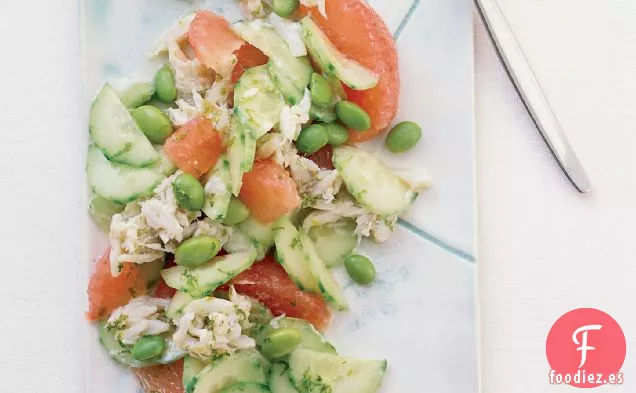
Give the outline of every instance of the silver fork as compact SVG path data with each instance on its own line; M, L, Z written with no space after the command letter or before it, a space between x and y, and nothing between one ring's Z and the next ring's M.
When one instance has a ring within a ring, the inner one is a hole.
M582 165L571 147L536 78L511 30L496 0L474 0L476 6L500 58L506 69L508 74L533 121L557 162L574 187L581 193L587 193L591 188L591 183Z

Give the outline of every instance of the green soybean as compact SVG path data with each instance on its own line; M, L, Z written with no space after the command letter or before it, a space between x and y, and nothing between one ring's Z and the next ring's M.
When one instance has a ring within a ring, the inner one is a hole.
M177 97L177 92L175 80L172 70L170 69L168 65L165 65L159 69L156 74L154 80L156 96L158 100L168 103L175 101Z
M371 283L375 279L376 271L374 266L372 262L367 258L363 256L355 254L350 254L345 259L345 267L350 277L356 282L360 284L367 285Z
M131 355L137 360L143 361L151 359L161 355L164 350L166 345L163 337L156 335L149 335L140 338L133 346L131 350Z
M310 96L313 103L320 107L328 107L333 105L334 99L334 93L330 86L328 82L324 77L319 74L314 72L311 76L309 88L310 90Z
M293 14L300 4L299 0L273 0L272 5L273 11L279 16L284 17L288 17Z
M261 342L261 352L267 359L275 359L280 358L292 352L301 342L301 335L299 330L294 328L280 328L269 331Z
M199 210L204 206L205 196L204 190L198 179L187 173L182 173L173 181L173 191L178 204L186 209L193 211Z
M193 237L181 243L175 251L175 262L179 265L190 268L195 268L207 262L217 255L221 247L220 241L214 237L202 235L200 236Z
M132 111L131 115L139 127L150 141L152 144L163 144L173 131L172 125L168 117L159 109L150 105L143 105Z
M150 101L155 91L154 84L147 82L140 82L142 83L137 83L130 86L125 90L121 93L120 98L121 102L129 109L134 109Z
M226 215L222 223L229 226L238 224L244 221L249 215L249 209L238 199L233 197L230 201L227 211Z
M347 129L339 123L328 123L323 125L327 132L328 138L328 142L330 145L337 146L344 144L348 139L349 134Z
M419 125L410 121L405 121L399 123L392 128L385 139L385 145L392 153L401 153L407 151L412 148L418 143L422 136L422 131Z
M352 102L344 100L336 103L336 112L338 117L344 125L348 126L348 127L358 131L365 131L369 129L371 125L371 119L366 111Z
M302 129L296 142L296 147L300 153L311 154L323 147L328 143L328 134L323 125L317 124L312 124Z

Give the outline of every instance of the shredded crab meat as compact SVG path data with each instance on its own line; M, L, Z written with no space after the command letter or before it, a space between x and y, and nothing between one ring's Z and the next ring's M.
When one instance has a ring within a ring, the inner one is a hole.
M123 212L112 216L109 234L109 241L111 246L110 259L111 275L114 277L119 276L122 264L126 262L133 263L142 263L151 262L163 257L162 246L160 240L155 231L150 228L141 212L139 205L135 203L130 203Z
M356 228L355 233L360 236L368 237L371 236L373 240L380 243L388 240L395 230L398 216L381 217L375 214L364 214L356 218Z
M309 114L311 103L310 93L308 89L305 89L302 100L297 105L291 106L284 106L279 117L279 128L282 135L289 140L296 140L301 130L303 124L307 123L310 119Z
M155 189L152 197L144 201L140 202L142 212L149 226L156 231L163 243L167 243L173 240L180 242L184 239L184 229L190 225L192 221L201 215L200 211L194 212L189 211L179 206L176 200L173 189L173 182L182 172L178 170L175 174L167 178Z
M334 203L330 202L318 202L312 206L315 210L308 215L303 222L303 230L308 231L315 226L326 226L336 224L347 218L351 219L355 219L356 227L354 233L360 237L370 237L377 242L386 242L395 231L398 215L382 217L369 211L365 208L360 206L353 201L348 200L339 200Z
M322 169L315 163L311 160L301 156L297 156L292 162L290 168L291 175L297 185L299 192L303 198L305 207L312 206L319 202L329 203L335 199L335 195L339 192L343 182L342 178L337 170L332 170Z
M129 203L123 213L113 215L110 226L109 237L111 248L110 259L111 275L118 276L122 263L144 263L151 262L163 257L165 251L174 251L173 245L188 237L186 231L194 220L202 214L198 212L191 212L178 206L172 187L173 180L182 172L178 171L173 175L167 178L155 188L153 195L149 198L138 202Z
M389 166L390 168L397 176L410 185L413 190L423 190L431 186L431 177L428 171L422 168L410 168L393 166Z
M124 345L133 345L142 337L146 335L157 335L169 331L171 326L167 321L165 315L165 310L169 303L166 299L155 298L147 296L141 296L134 299L124 306L120 307L113 311L106 324L106 328L113 332L114 337Z
M211 120L215 129L225 135L229 132L231 121L231 109L228 108L227 97L229 89L228 82L224 79L218 79L211 87L210 89L206 90L203 96L196 90L191 90L191 96L178 99L175 103L178 108L168 108L167 111L169 117L174 126L181 126L193 119L203 116Z
M172 338L178 347L188 352L192 356L202 359L206 359L222 353L231 352L241 349L255 348L255 340L242 334L242 330L250 326L248 319L251 308L251 304L247 298L237 294L233 287L230 287L229 300L211 297L207 297L191 301L184 309L183 316L174 321L178 328Z
M188 30L195 16L191 14L179 20L172 26L167 29L158 39L155 44L153 55L157 55L167 52L169 63L174 73L176 86L181 95L189 95L193 91L201 91L210 88L214 80L214 73L193 56L190 50L188 42Z
M287 169L298 156L293 142L285 138L279 133L270 132L266 134L258 140L257 145L256 159L261 160L266 159L270 159Z

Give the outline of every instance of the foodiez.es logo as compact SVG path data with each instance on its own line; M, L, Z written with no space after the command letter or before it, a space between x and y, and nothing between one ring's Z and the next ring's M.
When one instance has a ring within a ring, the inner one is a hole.
M623 384L623 375L620 371L626 355L626 343L624 334L618 323L610 316L604 312L593 308L582 308L570 311L558 319L551 328L546 341L546 353L551 369L549 373L549 384L568 384L572 386L583 388L589 388L607 384Z

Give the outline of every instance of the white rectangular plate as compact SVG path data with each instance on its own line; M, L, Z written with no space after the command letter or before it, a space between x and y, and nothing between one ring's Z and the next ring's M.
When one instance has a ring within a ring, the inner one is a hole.
M468 0L370 0L370 4L383 16L396 39L399 53L401 88L400 106L396 121L411 120L420 124L424 132L423 141L412 151L399 156L392 155L381 148L381 138L369 144L392 164L402 167L426 168L432 177L432 187L423 192L390 241L381 245L365 243L361 251L374 259L378 272L378 281L370 287L361 287L351 283L342 271L336 273L351 304L351 311L336 315L327 335L342 354L356 357L387 358L389 366L381 393L425 391L440 393L465 393L477 391L477 351L476 334L474 201L473 86L472 2ZM102 83L131 75L147 61L146 56L155 38L178 17L194 9L209 8L234 21L240 17L232 0L82 0L86 98L91 99ZM111 362L100 348L94 329L90 329L87 358L87 393L135 393L140 389L130 373ZM90 224L88 253L92 259L104 251L105 237Z

